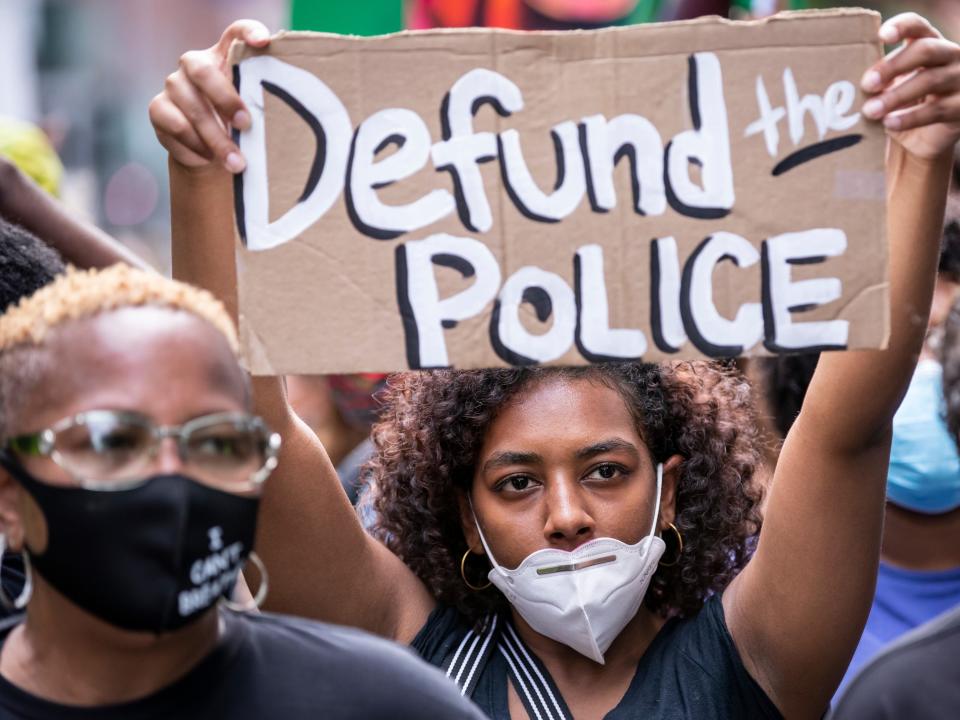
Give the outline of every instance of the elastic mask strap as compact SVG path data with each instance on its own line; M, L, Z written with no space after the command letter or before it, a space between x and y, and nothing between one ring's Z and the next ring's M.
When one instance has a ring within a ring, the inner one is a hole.
M647 536L653 536L655 533L659 514L662 485L662 476L663 468L662 463L658 463L656 473L657 480L656 489L656 493L655 510L650 531Z
M472 502L472 496L468 493L467 495L473 519L485 551L491 563L496 569L500 570L501 566L497 562L486 540L478 522Z

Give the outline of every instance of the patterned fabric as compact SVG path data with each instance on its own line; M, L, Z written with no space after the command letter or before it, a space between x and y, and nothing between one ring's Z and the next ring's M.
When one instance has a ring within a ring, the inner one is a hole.
M596 27L602 24L631 24L655 21L659 17L662 0L638 0L630 13L614 23L590 22L589 18L571 22L538 13L523 0L413 0L407 26L414 29L438 27L459 27L478 26L528 30L535 29L560 29L578 27Z
M607 713L604 720L738 720L742 718L778 719L783 716L746 670L726 626L720 596L712 596L696 617L667 620L640 660L632 682L618 705ZM475 626L451 607L437 607L411 645L427 661L443 669L464 695L471 698L490 719L510 720L508 686L513 685L530 718L537 720L564 720L571 715L561 693L544 665L524 644L507 617L489 616Z

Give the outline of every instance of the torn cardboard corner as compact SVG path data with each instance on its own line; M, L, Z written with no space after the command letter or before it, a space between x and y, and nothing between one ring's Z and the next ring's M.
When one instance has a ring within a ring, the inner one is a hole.
M789 14L756 24L715 19L584 32L432 31L366 38L300 33L278 36L266 52L235 46L234 79L253 116L252 128L238 136L248 167L235 187L241 334L247 361L257 374L391 371L412 368L568 364L642 358L646 360L879 347L886 341L889 303L883 183L884 133L860 115L859 78L880 56L877 13L849 10Z

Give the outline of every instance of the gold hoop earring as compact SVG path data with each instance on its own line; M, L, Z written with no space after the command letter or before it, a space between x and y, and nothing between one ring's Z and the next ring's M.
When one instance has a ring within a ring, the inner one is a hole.
M228 608L236 612L252 612L259 609L266 597L268 590L268 575L265 567L262 561L256 553L252 551L249 555L248 558L258 570L260 577L260 581L256 596L253 597L251 602L245 603L238 603L225 597L222 600L223 604Z
M682 535L676 526L672 523L668 523L668 527L673 530L677 540L677 550L676 555L672 562L667 563L660 561L659 564L662 567L672 567L677 565L682 555L683 547L683 540Z
M24 609L32 595L33 586L32 577L32 571L28 552L25 545L22 552L22 558L24 563L25 581L23 588L17 598L13 599L8 596L5 590L0 583L0 604L9 611L16 611ZM4 534L0 533L0 568L2 568L3 559L6 549L6 539Z
M484 590L493 584L489 581L484 586L476 586L470 583L465 574L465 564L468 556L472 551L468 548L465 552L461 560L460 567L461 576L465 585L470 589L474 591L480 591Z

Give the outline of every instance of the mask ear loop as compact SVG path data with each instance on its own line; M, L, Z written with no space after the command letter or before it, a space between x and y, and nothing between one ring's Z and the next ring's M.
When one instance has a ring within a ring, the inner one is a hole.
M25 549L22 554L25 570L25 581L24 586L17 598L11 600L7 593L0 582L0 602L6 609L11 611L24 609L32 595L33 584L32 583L32 572L28 553ZM2 563L6 548L6 539L4 534L0 533L0 573L2 573Z
M226 598L222 598L221 602L228 608L236 612L252 612L259 609L267 596L269 582L268 579L268 574L262 561L254 550L248 555L248 560L252 562L257 569L260 577L260 582L256 595L253 597L251 602L243 603L238 603Z
M654 536L657 528L657 522L659 517L662 486L662 479L663 467L662 463L658 463L656 471L657 484L656 485L656 497L653 520L648 537Z
M472 502L472 498L468 491L467 496L472 516L484 549L493 567L498 570L501 570L501 566L497 562L486 540L478 522Z

